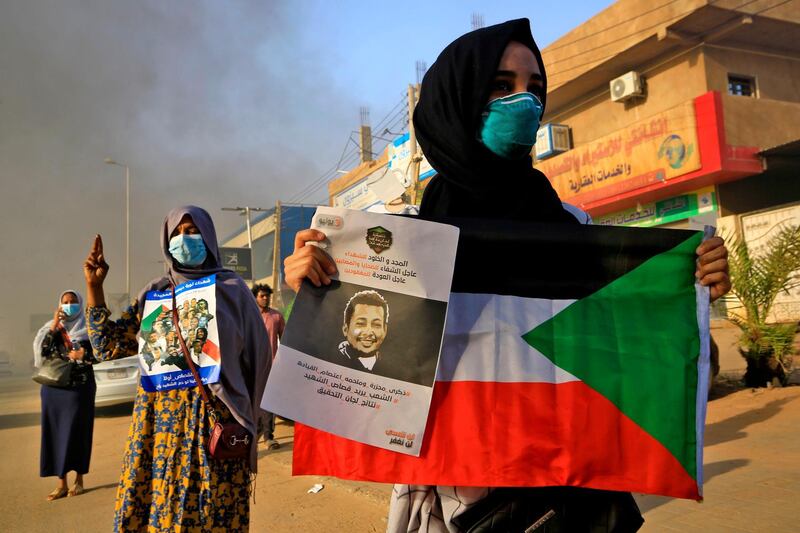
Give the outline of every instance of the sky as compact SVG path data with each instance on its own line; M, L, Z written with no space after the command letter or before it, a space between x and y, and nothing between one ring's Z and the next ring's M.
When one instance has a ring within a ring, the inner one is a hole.
M0 310L0 350L11 352L15 372L28 373L33 328L56 308L58 294L67 289L85 290L81 267L95 233L102 233L111 270L105 285L108 295L125 292L125 170L103 162L107 156L131 167L132 293L163 271L158 235L165 213L176 205L195 204L205 207L215 220L220 238L240 227L243 219L220 208L233 206L272 207L276 201L326 202L325 173L353 167L355 144L348 139L360 124L360 107L368 107L375 134L380 135L387 124L393 133L403 129L402 101L408 84L416 81L416 61L431 65L444 46L470 29L473 12L482 16L485 26L522 16L531 19L534 36L542 48L612 3L606 0L570 0L568 10L563 2L537 0L492 2L458 1L355 2L224 0L3 0L0 22L0 244L2 306Z

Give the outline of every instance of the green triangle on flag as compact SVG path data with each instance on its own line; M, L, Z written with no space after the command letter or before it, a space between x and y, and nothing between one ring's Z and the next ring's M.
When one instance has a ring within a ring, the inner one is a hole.
M573 375L601 394L672 453L693 479L697 479L696 399L700 342L696 311L695 272L695 250L702 240L702 231L668 251L651 258L636 268L587 297L578 300L550 319L522 336L524 340L559 367Z
M153 324L158 317L163 311L167 310L165 306L162 305L157 307L148 315L142 319L140 329L144 332L150 332L153 328Z

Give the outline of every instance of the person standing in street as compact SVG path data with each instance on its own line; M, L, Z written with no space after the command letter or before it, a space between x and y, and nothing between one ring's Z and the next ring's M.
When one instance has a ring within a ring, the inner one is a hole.
M88 473L92 447L96 387L92 364L94 360L84 316L83 301L79 293L73 289L61 293L53 319L42 326L34 340L34 364L38 369L47 359L62 359L70 363L70 383L65 387L42 385L41 390L42 411L41 416L42 431L40 461L40 477L57 476L60 485L46 497L50 501L67 496L76 496L84 493L84 474ZM68 490L67 475L69 471L76 471L75 484Z
M277 352L278 342L279 338L283 336L285 321L282 315L277 311L270 308L271 298L273 291L269 285L265 284L256 284L252 289L253 294L259 307L264 325L267 331L271 347L272 358L274 359ZM259 433L264 435L268 449L273 450L280 448L280 444L274 439L275 419L275 414L262 410L259 427Z
M156 312L143 316L149 297L205 280L214 284L215 306L207 310L218 329L219 376L200 388L197 378L174 387L150 391L139 382L116 499L113 531L247 532L250 524L250 497L253 477L257 469L257 449L253 444L260 401L271 368L268 341L248 288L239 275L223 268L213 221L207 211L197 206L183 206L171 210L165 218L159 236L166 272L146 285L118 320L113 320L106 304L103 285L109 270L104 256L102 238L97 235L84 265L87 293L86 324L96 359L103 361L138 354L149 329L142 326L162 315ZM238 425L242 428L246 454L224 457L214 456L211 437L214 430ZM168 361L189 369L188 346L177 352L171 335ZM177 337L180 326L177 318L166 325Z

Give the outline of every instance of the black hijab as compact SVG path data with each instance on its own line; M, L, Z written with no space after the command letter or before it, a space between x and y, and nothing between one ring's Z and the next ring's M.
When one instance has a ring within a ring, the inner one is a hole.
M540 68L546 93L546 76L541 54L533 39L528 19L517 19L471 32L461 36L444 49L423 79L420 98L413 117L416 136L424 154L437 173L428 185L423 196L420 211L422 217L435 218L444 217L504 219L509 220L575 222L575 218L565 212L555 191L543 173L533 167L530 155L518 160L507 160L492 153L477 138L481 117L491 91L491 84L506 46L512 41L518 41L532 50Z

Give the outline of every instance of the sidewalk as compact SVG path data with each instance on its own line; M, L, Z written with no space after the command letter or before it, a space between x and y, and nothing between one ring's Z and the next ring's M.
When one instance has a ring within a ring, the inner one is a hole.
M717 380L718 386L709 402L706 424L704 459L704 499L703 503L652 496L636 496L646 520L642 532L795 532L800 531L800 520L794 511L800 499L800 387L755 390L745 389L723 397L726 388L743 375L747 364L737 350L739 330L728 321L714 320L711 326L711 332L720 349L720 374Z
M647 520L642 532L775 532L800 532L800 523L796 511L800 496L800 386L774 389L743 390L709 402L705 439L705 482L703 503L652 496L636 497Z

